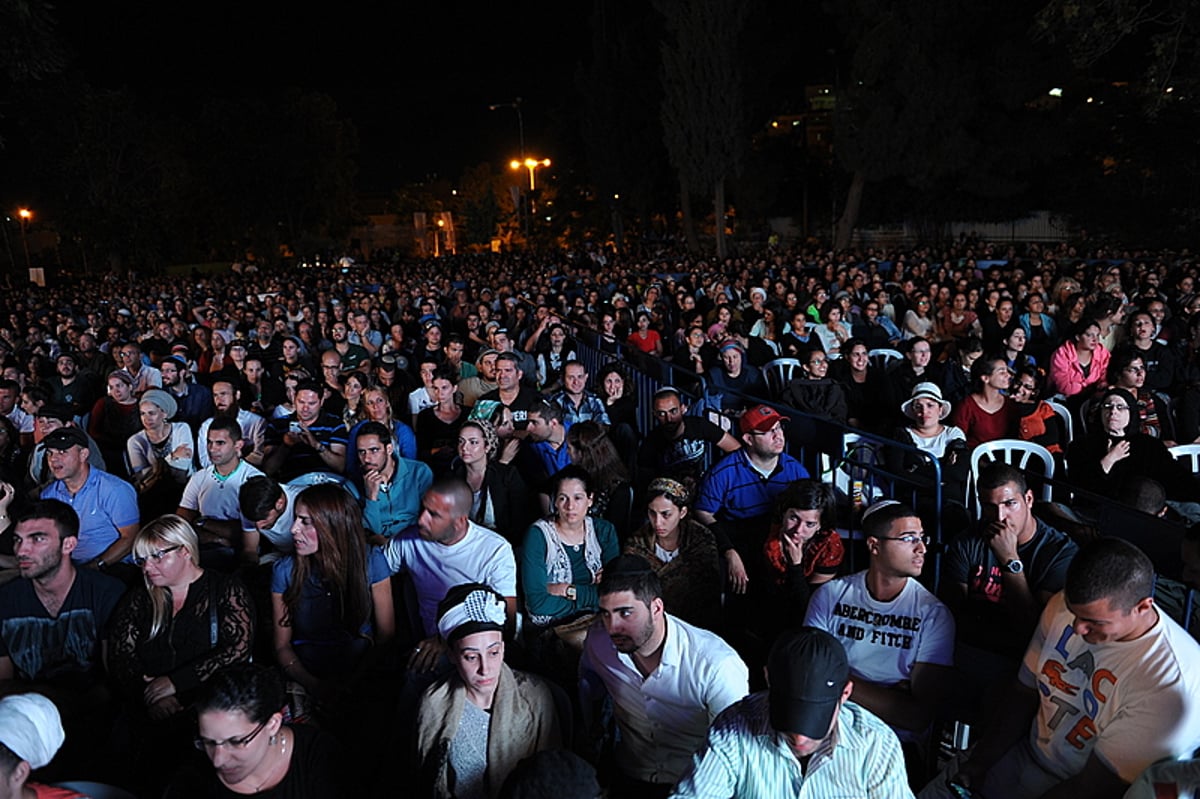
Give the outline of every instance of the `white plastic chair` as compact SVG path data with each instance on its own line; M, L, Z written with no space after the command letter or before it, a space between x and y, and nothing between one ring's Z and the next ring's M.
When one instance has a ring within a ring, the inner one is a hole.
M877 348L869 351L868 355L870 363L886 370L893 361L904 359L904 355L900 352L894 349L886 348Z
M791 380L796 372L802 368L799 360L794 358L778 358L767 363L761 368L772 399L778 398Z
M1066 445L1074 440L1073 420L1070 411L1063 405L1057 401L1046 400L1048 406L1052 409L1062 422L1064 431L1066 438L1063 444L1063 451L1067 449Z
M1200 444L1184 444L1171 447L1168 450L1175 459L1186 463L1194 475L1200 475Z
M967 490L969 503L975 513L979 512L977 492L975 487L982 467L991 462L1001 461L1028 473L1031 468L1036 468L1040 463L1043 480L1041 500L1049 502L1052 498L1052 488L1050 481L1055 475L1055 464L1053 456L1046 448L1036 443L1013 439L999 439L979 444L971 453L969 486Z

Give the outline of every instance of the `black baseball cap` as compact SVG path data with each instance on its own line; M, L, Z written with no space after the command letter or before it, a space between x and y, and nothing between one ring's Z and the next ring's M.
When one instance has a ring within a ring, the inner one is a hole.
M768 656L767 669L769 685L769 709L771 726L778 732L802 735L811 739L824 739L828 733L849 676L848 660L844 648L838 640L827 632L811 627L803 627L779 637Z
M74 412L70 406L62 403L46 403L36 411L35 416L41 418L53 418L65 423L69 423L74 417Z
M54 431L43 439L44 449L65 450L75 446L88 448L88 439L85 433L77 427L67 426Z

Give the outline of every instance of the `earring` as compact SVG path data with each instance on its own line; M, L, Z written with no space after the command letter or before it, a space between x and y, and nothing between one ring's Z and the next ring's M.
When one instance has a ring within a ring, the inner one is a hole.
M277 742L278 735L274 734L270 736L269 741L269 745L274 746Z

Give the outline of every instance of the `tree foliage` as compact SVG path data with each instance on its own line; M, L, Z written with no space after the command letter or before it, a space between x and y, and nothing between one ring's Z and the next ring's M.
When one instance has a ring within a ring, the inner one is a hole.
M849 61L849 79L837 87L836 156L854 179L838 231L838 245L845 246L858 218L854 191L899 178L912 194L910 199L936 213L939 207L960 209L967 198L995 201L1015 197L1028 188L1031 174L1052 152L1048 144L1049 122L1030 108L1030 100L1046 92L1039 71L1045 59L1031 47L1026 32L1033 11L1019 3L999 5L976 0L919 0L899 4L878 0L840 0L829 8L843 30Z
M334 103L325 95L283 89L240 98L211 100L189 118L171 118L147 110L130 89L99 89L81 82L57 81L36 90L23 104L36 150L34 158L46 198L63 233L80 239L98 259L108 258L144 270L154 270L173 260L232 257L252 245L264 253L309 234L342 236L355 219L353 185L356 138L353 126L338 117Z
M1084 69L1091 68L1128 43L1137 51L1133 60L1140 62L1148 109L1156 114L1167 99L1166 89L1177 83L1191 91L1200 79L1200 55L1196 52L1200 41L1200 7L1191 0L1050 0L1036 16L1036 31L1041 38L1052 43L1065 45L1077 65Z
M16 83L39 79L51 74L61 72L66 63L66 52L58 38L54 5L44 0L0 0L0 67L9 80Z
M605 204L617 194L622 205L633 209L644 225L660 206L661 187L670 183L659 108L663 91L660 82L646 79L657 72L660 62L657 46L662 23L648 4L629 0L595 0L592 16L592 50L590 62L578 70L576 84L581 100L580 130L589 173L596 194Z

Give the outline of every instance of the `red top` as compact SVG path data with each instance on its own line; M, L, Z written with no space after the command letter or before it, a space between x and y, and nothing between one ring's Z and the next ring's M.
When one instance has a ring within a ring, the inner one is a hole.
M981 443L1008 437L1013 423L1013 405L1007 397L1000 409L994 413L988 413L978 404L973 395L969 395L953 410L950 422L961 429L965 434L968 448L972 449Z
M31 789L38 799L88 799L85 795L69 789L52 786L27 783L25 787Z
M654 329L649 329L645 339L641 337L640 332L636 331L629 336L627 343L646 354L654 354L657 346L661 339L660 335Z
M803 551L802 567L805 578L811 578L814 573L836 574L844 558L844 548L842 540L834 529L819 530L804 546ZM777 581L783 581L787 572L788 564L783 553L778 525L773 525L771 533L764 547L764 552L767 562Z

